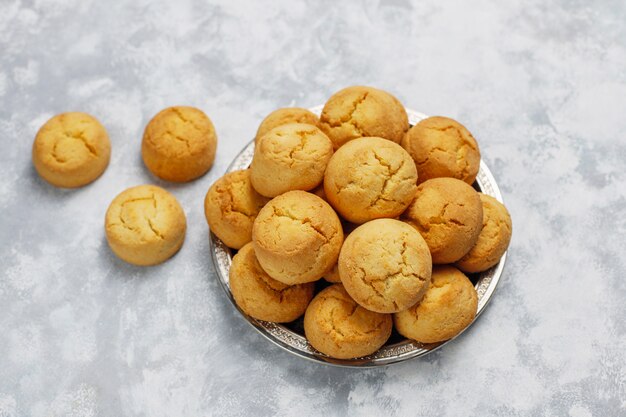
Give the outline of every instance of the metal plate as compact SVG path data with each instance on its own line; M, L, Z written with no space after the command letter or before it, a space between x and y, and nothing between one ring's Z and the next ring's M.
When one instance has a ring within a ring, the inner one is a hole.
M392 364L428 354L444 345L450 341L432 344L423 344L405 339L387 344L373 354L365 357L347 360L334 359L314 349L308 342L301 331L296 331L286 325L258 320L248 316L237 307L230 291L228 278L233 252L211 232L210 238L212 257L220 284L231 302L243 316L256 330L270 341L291 353L303 358L317 362L349 367L371 367ZM475 320L479 317L492 297L503 271L506 258L506 252L497 265L484 272L470 276L475 285L478 295L478 308ZM474 186L478 190L503 202L501 194L494 178L485 163L481 160L480 167ZM228 167L227 172L247 168L251 162L254 151L254 139L240 153ZM428 116L421 113L407 109L410 124L414 125ZM308 109L319 115L323 105Z

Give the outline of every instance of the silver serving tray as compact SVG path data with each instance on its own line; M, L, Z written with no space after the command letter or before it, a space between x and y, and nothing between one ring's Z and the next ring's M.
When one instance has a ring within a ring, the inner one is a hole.
M452 340L431 344L424 344L406 339L384 346L372 355L354 359L342 360L331 358L313 348L303 335L281 324L258 320L248 316L239 309L234 300L229 285L229 273L233 252L211 232L210 234L210 246L212 257L220 284L231 302L254 329L274 344L295 355L315 362L348 367L371 367L392 364L428 354L448 343ZM486 271L473 276L478 296L478 307L475 321L484 310L493 295L503 271L506 258L506 252L497 265ZM481 159L480 168L474 186L478 190L503 202L500 191L493 176L485 164ZM245 169L251 164L254 151L254 139L236 156L226 172ZM421 113L407 109L410 124L414 125L428 116ZM308 109L319 116L323 106L321 105Z

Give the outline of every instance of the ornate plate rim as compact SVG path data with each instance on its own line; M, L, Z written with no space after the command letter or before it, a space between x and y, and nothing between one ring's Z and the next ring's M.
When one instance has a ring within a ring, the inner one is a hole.
M228 276L232 257L231 250L222 243L214 234L210 231L210 248L213 262L219 283L230 301L248 323L264 337L281 348L297 356L314 362L343 367L373 367L387 365L426 355L433 352L453 340L472 326L485 309L492 297L500 280L506 260L508 251L503 255L498 264L481 274L475 286L478 294L478 307L476 316L472 323L458 335L453 338L443 342L425 345L417 342L407 340L394 344L385 346L375 353L367 357L345 360L334 359L317 351L309 345L304 337L277 323L261 321L247 316L236 304L229 287ZM485 162L481 159L479 172L476 181L481 191L491 196L503 203L502 196L494 177ZM254 149L254 138L241 150L228 167L225 173L240 169L245 169L250 163ZM428 116L422 113L406 108L410 124L413 125ZM324 105L320 105L308 109L319 115Z

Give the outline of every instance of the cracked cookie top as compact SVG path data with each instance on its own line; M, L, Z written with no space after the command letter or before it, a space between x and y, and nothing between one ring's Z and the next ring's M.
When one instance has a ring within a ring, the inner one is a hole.
M35 168L42 178L55 186L72 188L83 186L97 179L104 171L109 163L111 148L108 134L99 121L89 114L77 112L69 112L54 116L41 127L36 136L33 144L32 157Z
M354 230L346 239L340 253L338 265L341 281L354 300L367 309L382 313L390 313L405 310L420 300L427 288L431 277L432 262L428 247L421 236L410 226L400 221L392 219L377 219L364 224Z
M257 257L264 270L274 279L290 285L318 280L336 262L343 240L343 233L340 221L333 209L320 197L304 191L290 191L273 199L262 208L254 222L252 236Z
M206 114L197 108L185 106L175 106L163 110L153 117L145 129L142 142L142 155L144 162L149 170L158 177L168 181L181 182L190 181L203 175L209 170L214 161L217 143L217 138L213 124Z
M365 309L353 300L341 284L335 284L326 288L316 295L307 308L304 320L304 328L306 337L314 348L325 354L338 359L347 359L365 356L373 353L385 343L391 334L392 326L392 320L391 315L378 313Z
M400 145L375 136L353 140L337 150L329 162L324 179L324 186L327 199L336 210L347 220L354 223L361 223L378 218L399 216L409 205L414 198L417 187L417 173L415 165L411 157Z
M457 261L465 255L473 247L477 240L482 227L483 217L483 209L478 193L468 184L460 180L452 178L436 178L424 182L418 186L415 199L403 214L402 219L417 229L428 245L432 256L433 263L439 264L452 263Z
M468 278L460 271L452 266L434 266L432 273L432 281L421 302L405 311L394 314L393 318L395 326L399 333L408 338L424 343L434 343L447 340L457 335L472 322L476 315L478 300L476 290Z
M239 249L251 240L253 223L259 211L270 200L256 192L252 186L250 179L249 170L241 170L228 173L213 183L206 195L204 205L206 219L212 232L229 247Z
M403 148L407 150L414 160L416 165L420 182L439 177L450 177L459 179L469 184L473 183L478 173L480 165L480 153L477 142L469 131L460 123L450 118L437 116L424 119L410 129L402 141Z
M468 253L455 264L460 270L470 273L485 271L495 265L506 251L510 242L512 231L512 222L508 211L505 206L494 198L485 194L479 193L483 209L483 222L482 229L476 243Z
M399 143L409 128L408 116L403 106L397 98L385 91L370 87L362 86L353 86L341 90L333 95L326 103L321 113L319 126L332 140L335 150L354 138L374 136L381 137Z
M267 116L260 124L255 137L255 143L265 134L271 130L279 126L291 123L302 123L317 126L319 122L318 116L306 109L295 107L290 107L286 108L281 108L274 111Z
M313 296L314 288L314 283L299 284L290 286L273 279L263 270L256 257L252 243L248 243L240 249L233 258L229 273L229 283L232 294L238 306L248 315L259 320L278 322L290 322L301 316L305 311Z
M332 142L320 129L313 125L298 123L290 123L276 127L262 137L257 143L250 169L251 180L254 187L260 194L269 197L274 197L292 190L312 190L322 182L327 164L333 153Z
M128 262L139 265L152 265L163 262L177 252L182 245L186 230L186 218L182 208L174 196L162 188L151 185L140 185L126 190L119 194L111 203L105 215L105 229L107 240L112 249L119 257Z

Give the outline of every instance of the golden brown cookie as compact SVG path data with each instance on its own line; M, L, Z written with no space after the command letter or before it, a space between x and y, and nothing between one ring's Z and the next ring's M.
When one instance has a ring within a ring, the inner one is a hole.
M252 186L248 170L240 170L225 174L211 186L206 195L204 204L205 214L210 230L229 247L239 249L251 240L253 223L259 211L270 200L256 192Z
M420 182L439 177L451 177L459 179L469 184L473 183L478 173L480 165L480 153L477 142L468 130L460 123L450 118L437 116L424 119L412 127L405 136L402 142L403 148L407 150L416 163Z
M374 137L354 139L338 149L329 161L324 179L324 185L327 201L347 220L354 223L363 223L369 220L387 217L392 218L401 214L413 200L417 187L417 173L415 165L411 157L401 146L388 140Z
M394 314L394 323L398 332L405 337L424 343L433 343L445 341L457 335L471 324L476 315L478 302L476 290L467 277L459 270L451 266L434 266L432 273L432 281L430 286L421 302L406 310Z
M175 182L186 182L197 178L205 174L213 166L217 144L217 138L213 124L206 114L197 108L185 106L176 106L164 109L154 116L145 129L142 144L142 155L144 163L153 174L162 179Z
M321 113L319 126L329 137L332 141L336 150L350 140L361 137L381 137L399 143L409 128L408 116L403 106L398 99L387 92L375 88L363 86L352 86L335 93L326 103Z
M141 185L128 189L117 195L108 208L105 218L105 227L106 237L110 247L116 255L127 262L137 265L147 266L161 263L173 256L182 246L186 231L186 218L182 208L174 196L162 188L151 185Z
M362 306L372 311L383 313L397 312L409 308L421 299L430 282L432 263L428 247L418 232L406 223L392 219L377 219L364 224L357 228L346 238L341 250L338 263L339 273L342 282L350 296Z
M510 242L512 231L512 222L508 211L505 206L494 198L485 194L479 193L483 209L483 226L476 243L468 253L455 264L459 269L465 272L472 273L484 271L497 264L502 256L506 251Z
M372 312L360 306L350 297L341 284L336 284L326 288L316 295L307 308L304 320L304 328L306 337L311 345L319 351L331 357L339 359L349 359L369 355L377 351L388 339L391 334L392 326L392 320L391 315Z
M256 133L255 142L256 142L265 134L276 127L286 124L293 123L302 123L317 126L319 121L318 116L306 109L295 107L291 107L287 108L281 108L274 111L267 116L261 123Z
M327 164L333 153L332 144L326 135L315 126L306 124L292 123L279 126L264 135L259 141L256 147L250 169L250 175L253 187L261 194L268 197L274 197L292 190L312 190L322 182Z
M283 323L293 321L302 315L313 297L314 283L300 284L290 286L273 279L262 269L255 255L252 243L248 243L240 249L233 258L229 273L229 283L232 294L238 306L248 315L259 320Z
M460 259L475 245L482 227L483 216L482 205L477 192L468 184L460 180L452 178L436 178L424 182L418 186L415 200L403 214L402 219L417 229L427 243L431 253L433 263L438 264L453 263Z
M343 233L340 221L336 214L326 202L313 194L302 191L290 191L273 199L261 209L253 225L252 239L257 257L264 270L273 278L289 285L315 281L322 277L324 273L330 269L336 261L343 241Z
M111 147L108 135L105 129L96 118L86 113L70 112L57 115L48 120L39 130L34 141L32 151L32 158L34 166L41 177L51 184L60 187L73 188L82 186L92 182L102 174L108 165L110 158Z

